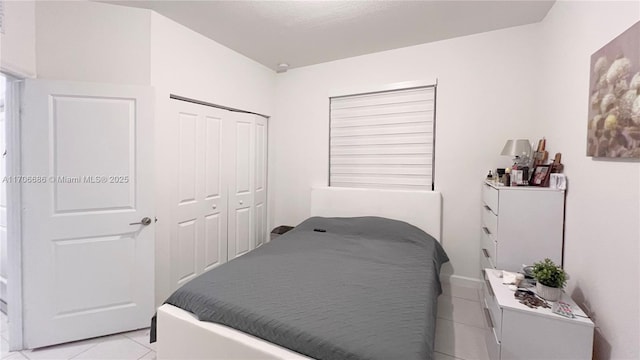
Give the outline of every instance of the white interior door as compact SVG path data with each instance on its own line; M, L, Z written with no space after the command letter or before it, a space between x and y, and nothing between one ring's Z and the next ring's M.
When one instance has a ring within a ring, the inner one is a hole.
M35 80L24 83L21 139L22 161L22 203L24 346L32 348L146 327L153 313L154 221L138 224L145 218L153 219L153 142L152 93L151 88Z
M171 276L173 289L177 288L194 277L227 261L227 188L223 170L225 142L224 132L229 125L224 118L230 112L219 109L176 100L171 100L173 118L170 125L174 130L172 158L170 162L175 169L175 185L173 189L173 209L171 237Z
M233 113L231 124L234 128L229 137L231 141L230 147L235 150L235 154L229 157L229 181L230 187L229 208L228 243L228 256L229 260L246 253L255 247L255 230L254 199L255 177L255 115L242 113Z
M255 116L255 182L254 186L255 232L255 247L257 248L266 242L268 234L267 227L267 205L266 201L267 177L267 120L263 117L259 116Z

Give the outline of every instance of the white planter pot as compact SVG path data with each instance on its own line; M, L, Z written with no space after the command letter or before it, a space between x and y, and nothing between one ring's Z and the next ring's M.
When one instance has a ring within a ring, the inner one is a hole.
M536 291L537 295L538 295L546 300L551 301L557 301L561 298L562 292L562 288L557 288L549 287L540 283L541 282L537 282L536 285Z

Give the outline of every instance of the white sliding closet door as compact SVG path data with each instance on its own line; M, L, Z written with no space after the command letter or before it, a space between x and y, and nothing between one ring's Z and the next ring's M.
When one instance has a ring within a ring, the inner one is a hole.
M230 138L233 143L230 147L235 150L235 154L230 157L229 183L230 187L228 240L228 259L230 260L255 248L255 233L254 224L255 220L254 205L255 171L255 125L257 116L243 113L234 113L233 130Z
M168 241L158 240L161 275L157 285L161 292L159 297L161 302L173 291L202 273L250 251L267 240L267 207L266 203L267 181L267 120L257 115L229 111L209 106L177 100L170 100L170 107L164 111L171 114L167 122L162 124L162 143L166 145L163 167L172 170L169 174L171 187L169 211L161 215L160 221L167 223Z
M227 184L224 176L225 138L225 127L230 125L225 118L229 116L229 112L219 109L171 99L173 108L172 113L175 117L171 125L174 129L174 140L171 163L176 167L175 179L171 237L171 282L174 289L200 274L227 261Z
M267 177L267 119L256 115L255 120L255 192L254 196L255 210L255 247L257 248L266 242L267 236L267 208L266 199Z

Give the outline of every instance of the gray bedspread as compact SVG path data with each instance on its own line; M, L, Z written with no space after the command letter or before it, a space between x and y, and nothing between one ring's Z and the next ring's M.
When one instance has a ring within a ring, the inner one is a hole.
M440 266L449 259L439 243L419 229L406 223L377 217L343 218L324 218L314 217L305 221L291 231L255 250L200 276L181 287L166 302L191 312L201 320L223 324L316 359L433 359L437 298L441 291L439 276ZM323 229L327 232L317 232L313 229Z

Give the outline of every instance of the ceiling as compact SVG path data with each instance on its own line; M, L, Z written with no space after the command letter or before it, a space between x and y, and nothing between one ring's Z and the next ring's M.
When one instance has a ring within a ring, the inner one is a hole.
M151 9L276 71L279 63L287 63L293 68L408 46L537 22L544 18L554 2L542 0L526 1L460 1L456 0L434 1L401 1L397 0L375 1L369 0L351 1L161 1L134 0L130 1L101 1L116 4Z

